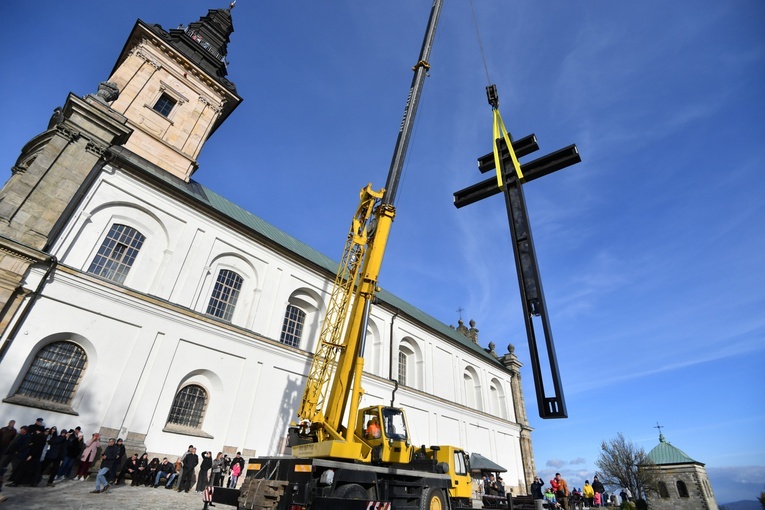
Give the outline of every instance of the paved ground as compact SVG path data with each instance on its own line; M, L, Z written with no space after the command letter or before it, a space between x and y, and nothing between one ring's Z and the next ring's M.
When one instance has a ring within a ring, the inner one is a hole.
M144 487L112 486L103 494L90 494L95 488L94 476L91 480L83 482L71 481L58 482L54 487L47 487L44 480L39 487L12 487L4 486L1 494L9 498L4 503L0 503L0 510L131 510L135 509L158 510L199 510L203 508L202 496L191 491L187 493L179 493L174 490L166 490L161 485L158 489ZM235 507L216 504L215 510L233 510Z

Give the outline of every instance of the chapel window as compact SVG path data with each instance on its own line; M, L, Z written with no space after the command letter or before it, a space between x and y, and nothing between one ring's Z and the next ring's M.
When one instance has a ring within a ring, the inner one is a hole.
M173 424L197 429L201 428L207 406L208 399L206 390L199 385L191 384L180 389L174 398L168 419L168 424Z
M407 353L403 351L399 351L398 356L398 381L400 385L405 386L407 385Z
M231 320L241 288L243 281L243 277L231 270L224 269L220 271L211 296L206 313L227 321Z
M280 342L295 348L299 348L301 337L306 316L305 312L299 308L291 304L289 304L286 309L280 338Z
M91 264L87 272L110 280L120 284L124 283L128 273L134 262L145 240L145 236L132 227L120 224L113 224Z
M37 399L49 401L67 405L71 404L87 363L87 357L85 351L79 346L74 343L66 341L59 341L47 345L38 351L31 365L27 371L17 391L17 395L21 395Z

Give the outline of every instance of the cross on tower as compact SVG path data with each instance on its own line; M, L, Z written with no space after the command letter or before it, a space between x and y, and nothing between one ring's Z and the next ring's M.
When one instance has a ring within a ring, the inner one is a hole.
M659 429L660 435L661 433L661 429L664 427L660 425L659 424L657 421L657 425L652 428L656 428Z
M535 135L531 134L518 140L510 140L510 148L503 138L496 139L499 152L500 173L503 183L500 188L497 178L491 178L454 193L454 205L460 208L504 191L508 218L528 340L540 418L567 418L567 411L561 385L558 365L541 282L522 184L582 161L574 144L529 162L520 165L520 172L516 171L513 160L531 153L539 149ZM541 320L554 394L548 397L545 391L542 369L533 321L534 316ZM483 173L496 169L494 153L490 153L477 159L479 170ZM498 98L495 85L486 88L490 103L496 111L498 105Z

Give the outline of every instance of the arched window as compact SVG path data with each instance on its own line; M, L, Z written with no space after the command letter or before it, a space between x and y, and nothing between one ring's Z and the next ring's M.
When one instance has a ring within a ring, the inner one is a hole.
M145 236L133 228L122 224L113 224L91 264L87 272L94 274L118 283L123 284L135 259L145 240Z
M465 396L465 405L480 411L483 410L480 380L474 368L468 366L465 370L463 377Z
M661 498L668 498L670 497L666 483L663 481L659 481L658 484L659 494Z
M182 387L175 397L168 418L168 424L173 424L197 429L201 428L207 406L207 392L199 385L192 384Z
M410 337L404 337L399 344L398 356L393 361L398 361L398 378L399 384L420 390L424 390L423 377L423 366L422 351L416 340Z
M280 342L293 347L298 348L300 347L300 342L304 324L305 323L306 313L299 308L291 304L289 304L286 309L283 325L280 338Z
M84 350L79 346L69 341L60 341L49 344L41 349L36 355L22 382L17 391L17 395L22 395L38 399L69 405L73 398L87 363L87 357Z
M244 279L234 271L223 269L219 272L207 309L207 314L215 316L227 321L231 321L242 284Z
M489 412L500 418L507 418L507 405L504 390L501 383L498 379L494 378L490 381L489 388Z
M403 351L399 351L398 358L398 381L400 385L407 386L407 353Z
M684 481L680 480L679 479L676 483L679 496L682 498L688 498L689 496L688 490L686 485Z

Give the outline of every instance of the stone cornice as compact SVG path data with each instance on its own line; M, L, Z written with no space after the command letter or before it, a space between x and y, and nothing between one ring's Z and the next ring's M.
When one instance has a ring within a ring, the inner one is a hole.
M139 45L131 50L130 54L134 55L142 60L156 69L159 69L163 66L158 62L152 58L152 57L146 49L145 44L149 42L145 38Z
M31 264L50 259L50 255L44 252L31 247L27 246L7 237L0 235L0 252L9 254L26 261Z

